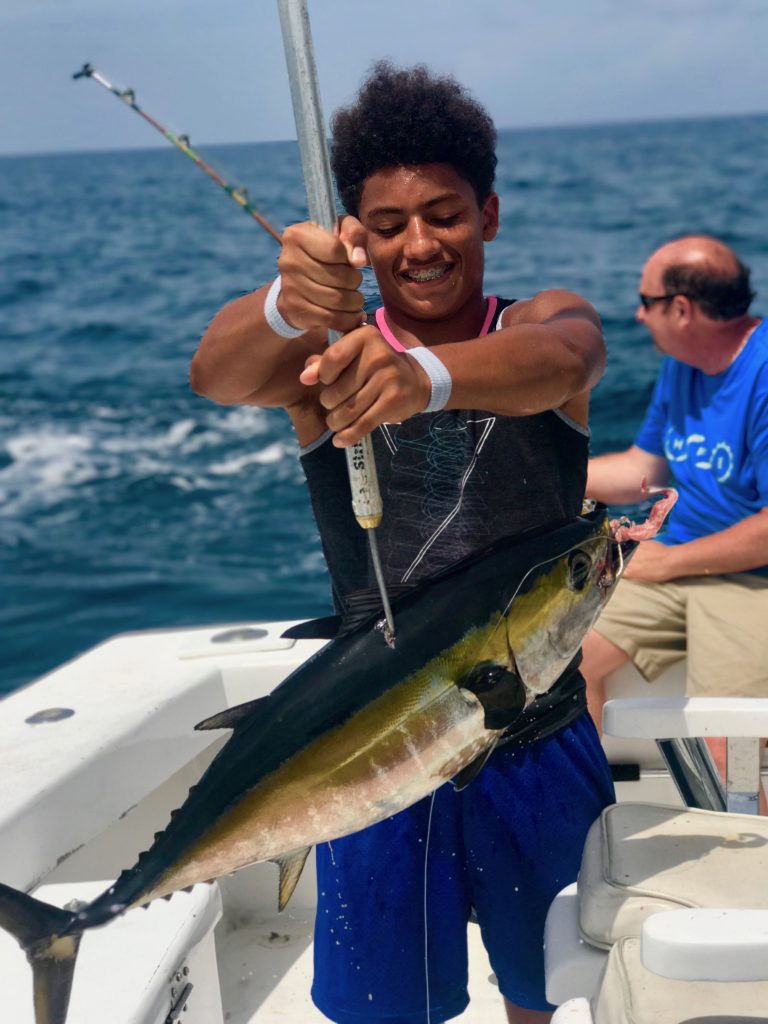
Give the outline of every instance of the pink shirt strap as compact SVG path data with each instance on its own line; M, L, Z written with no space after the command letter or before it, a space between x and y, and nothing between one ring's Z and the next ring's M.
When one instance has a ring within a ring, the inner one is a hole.
M383 336L394 350L400 352L406 352L405 347L396 339L389 326L384 313L384 307L379 307L376 311L375 315L376 325Z
M496 296L490 296L487 300L487 310L485 319L479 336L482 337L487 334L493 321L498 303L498 300Z
M394 335L390 328L385 315L384 307L379 307L375 313L375 317L376 325L383 336L394 350L400 352L408 351ZM497 296L490 296L487 300L487 309L485 319L479 335L481 337L486 335L494 318L498 303Z

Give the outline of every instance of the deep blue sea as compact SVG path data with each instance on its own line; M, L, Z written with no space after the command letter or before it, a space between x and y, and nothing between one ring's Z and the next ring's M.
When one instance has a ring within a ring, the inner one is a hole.
M278 410L218 407L190 393L188 364L206 324L220 305L274 276L277 243L171 146L143 151L13 157L0 160L0 690L7 692L115 633L136 629L316 615L330 610L327 582L288 419ZM552 285L576 290L594 302L602 316L609 349L609 368L593 399L593 452L631 443L659 365L648 336L633 320L639 270L653 247L682 232L703 231L722 236L752 268L757 312L768 310L768 116L501 133L498 186L502 207L502 230L487 252L487 291L518 298ZM247 187L251 201L279 228L306 215L295 143L203 148L202 153L229 180Z

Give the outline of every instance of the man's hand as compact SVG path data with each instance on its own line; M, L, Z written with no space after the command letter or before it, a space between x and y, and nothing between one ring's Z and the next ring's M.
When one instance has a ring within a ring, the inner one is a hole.
M667 545L654 541L641 542L626 570L627 578L648 582L663 582L687 576L709 576L746 572L768 565L768 506L725 529L684 543Z
M306 330L314 328L333 329L343 333L360 326L363 315L363 297L359 289L362 282L360 268L368 263L366 250L367 234L361 223L352 217L343 217L333 234L313 223L307 222L287 227L283 235L283 246L278 261L282 282L278 305L279 312L292 326Z
M640 543L626 569L624 574L626 578L642 582L656 583L665 582L679 577L681 573L676 565L676 548L657 541L649 540Z
M425 409L430 399L431 385L428 376L418 363L405 354L394 351L375 326L366 326L349 332L320 355L310 356L300 377L301 383L307 386L320 386L318 401L327 412L326 425L335 432L334 443L338 448L351 446L382 423L399 422Z

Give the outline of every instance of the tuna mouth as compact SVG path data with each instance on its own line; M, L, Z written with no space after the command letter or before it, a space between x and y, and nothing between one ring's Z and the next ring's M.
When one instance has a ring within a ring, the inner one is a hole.
M449 274L453 267L453 263L445 263L425 268L409 268L401 272L401 276L407 280L416 283L429 283L440 279Z

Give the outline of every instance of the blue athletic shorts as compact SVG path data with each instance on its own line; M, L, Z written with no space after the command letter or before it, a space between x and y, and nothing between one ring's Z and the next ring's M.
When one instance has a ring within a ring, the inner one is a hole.
M473 906L502 994L517 1005L532 1009L551 1009L544 996L543 931L547 909L559 890L576 879L586 832L604 807L615 800L610 772L591 719L586 712L567 727L522 749L504 748L494 753L476 779L460 794L448 783L436 792L430 821L431 797L380 824L317 848L318 902L314 949L315 971L312 998L322 1013L339 1024L358 1024L363 1018L395 1024L425 1024L428 991L430 1024L438 1024L461 1013L467 1006L467 923ZM425 959L425 902L428 955Z

